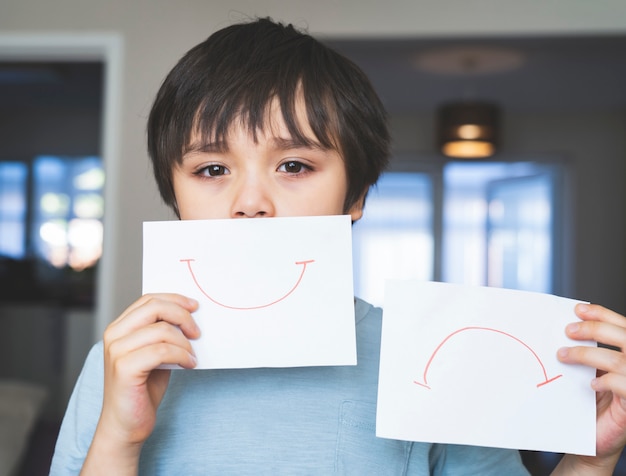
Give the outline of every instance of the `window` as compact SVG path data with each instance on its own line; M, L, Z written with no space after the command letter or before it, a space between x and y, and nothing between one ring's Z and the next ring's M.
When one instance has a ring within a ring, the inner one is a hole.
M543 292L553 292L553 271L555 259L553 255L554 218L557 211L556 189L558 181L558 167L524 162L518 163L449 163L444 169L443 237L442 250L442 279L447 282L492 286Z
M15 259L23 258L25 254L25 242L27 203L26 191L27 187L28 169L26 164L19 162L0 162L0 255Z
M40 156L29 162L0 162L0 292L5 300L16 301L60 300L67 304L91 304L93 297L94 269L102 253L104 206L102 192L104 184L104 173L101 161L98 157L70 157Z
M35 230L33 241L34 254L57 268L68 267L77 271L94 266L102 253L102 220L104 209L102 190L104 183L104 172L99 158L91 157L75 159L44 156L36 159L33 166L34 184L33 230Z
M377 185L369 192L363 218L353 226L353 258L355 270L355 291L357 295L376 305L382 305L385 279L389 278L430 280L433 276L434 241L433 226L433 186L431 177L423 173L386 173L380 179Z
M438 175L430 173L398 172L384 174L378 186L369 194L363 220L354 225L355 294L377 305L382 305L385 278L411 278L478 285L485 285L542 292L555 292L557 255L554 244L560 212L558 199L561 170L559 166L530 163L451 162L443 166L442 182L443 196L440 204L434 191ZM441 236L440 247L435 244L436 236ZM436 229L435 223L441 223L441 230ZM439 209L441 216L435 216Z

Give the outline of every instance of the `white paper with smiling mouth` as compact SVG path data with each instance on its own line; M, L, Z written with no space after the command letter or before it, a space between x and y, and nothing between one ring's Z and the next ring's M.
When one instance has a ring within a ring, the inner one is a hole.
M194 316L202 332L201 338L191 342L198 359L198 369L356 365L356 352L350 216L339 216L145 222L143 250L143 293L170 292L179 293L196 299L200 305Z

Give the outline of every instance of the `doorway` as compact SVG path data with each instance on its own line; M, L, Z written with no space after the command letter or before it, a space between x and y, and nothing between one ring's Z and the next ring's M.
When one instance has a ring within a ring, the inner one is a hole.
M102 196L114 198L110 185L102 182L101 178L118 165L117 152L122 56L122 41L117 35L0 35L0 228L3 256L0 272L6 271L4 293L0 300L0 320L5 331L0 338L0 357L6 364L0 374L0 383L20 389L22 403L32 403L28 418L13 421L12 444L10 467L10 474L47 474L57 432L70 393L88 351L95 340L94 332L102 301L99 296L106 291L108 280L94 253L75 269L70 263L79 253L72 252L73 243L91 232L91 240L103 244L115 223L111 213L115 207L103 206ZM23 294L13 291L20 275L15 269L24 271ZM72 223L81 225L71 233ZM1 391L0 398L9 398Z

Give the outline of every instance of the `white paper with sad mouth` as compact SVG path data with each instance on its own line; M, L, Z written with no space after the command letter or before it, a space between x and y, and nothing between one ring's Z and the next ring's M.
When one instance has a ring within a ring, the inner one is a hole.
M565 325L579 320L574 313L576 301L551 295L503 289L414 281L388 281L385 290L377 419L377 436L404 440L473 445L593 455L595 451L595 395L590 386L596 370L587 367L562 364L555 357L561 346L590 345L569 340L565 334Z
M199 369L347 365L356 365L356 352L351 240L351 222L349 216L326 216L322 217L272 218L245 220L201 220L144 222L143 271L143 293L179 293L198 300L199 306L194 316L203 336L191 343L197 356Z

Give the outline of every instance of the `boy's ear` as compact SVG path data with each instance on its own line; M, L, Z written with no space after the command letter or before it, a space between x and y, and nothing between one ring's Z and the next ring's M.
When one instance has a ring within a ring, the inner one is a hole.
M365 193L349 208L348 213L351 217L352 224L362 218L365 199L367 193Z

